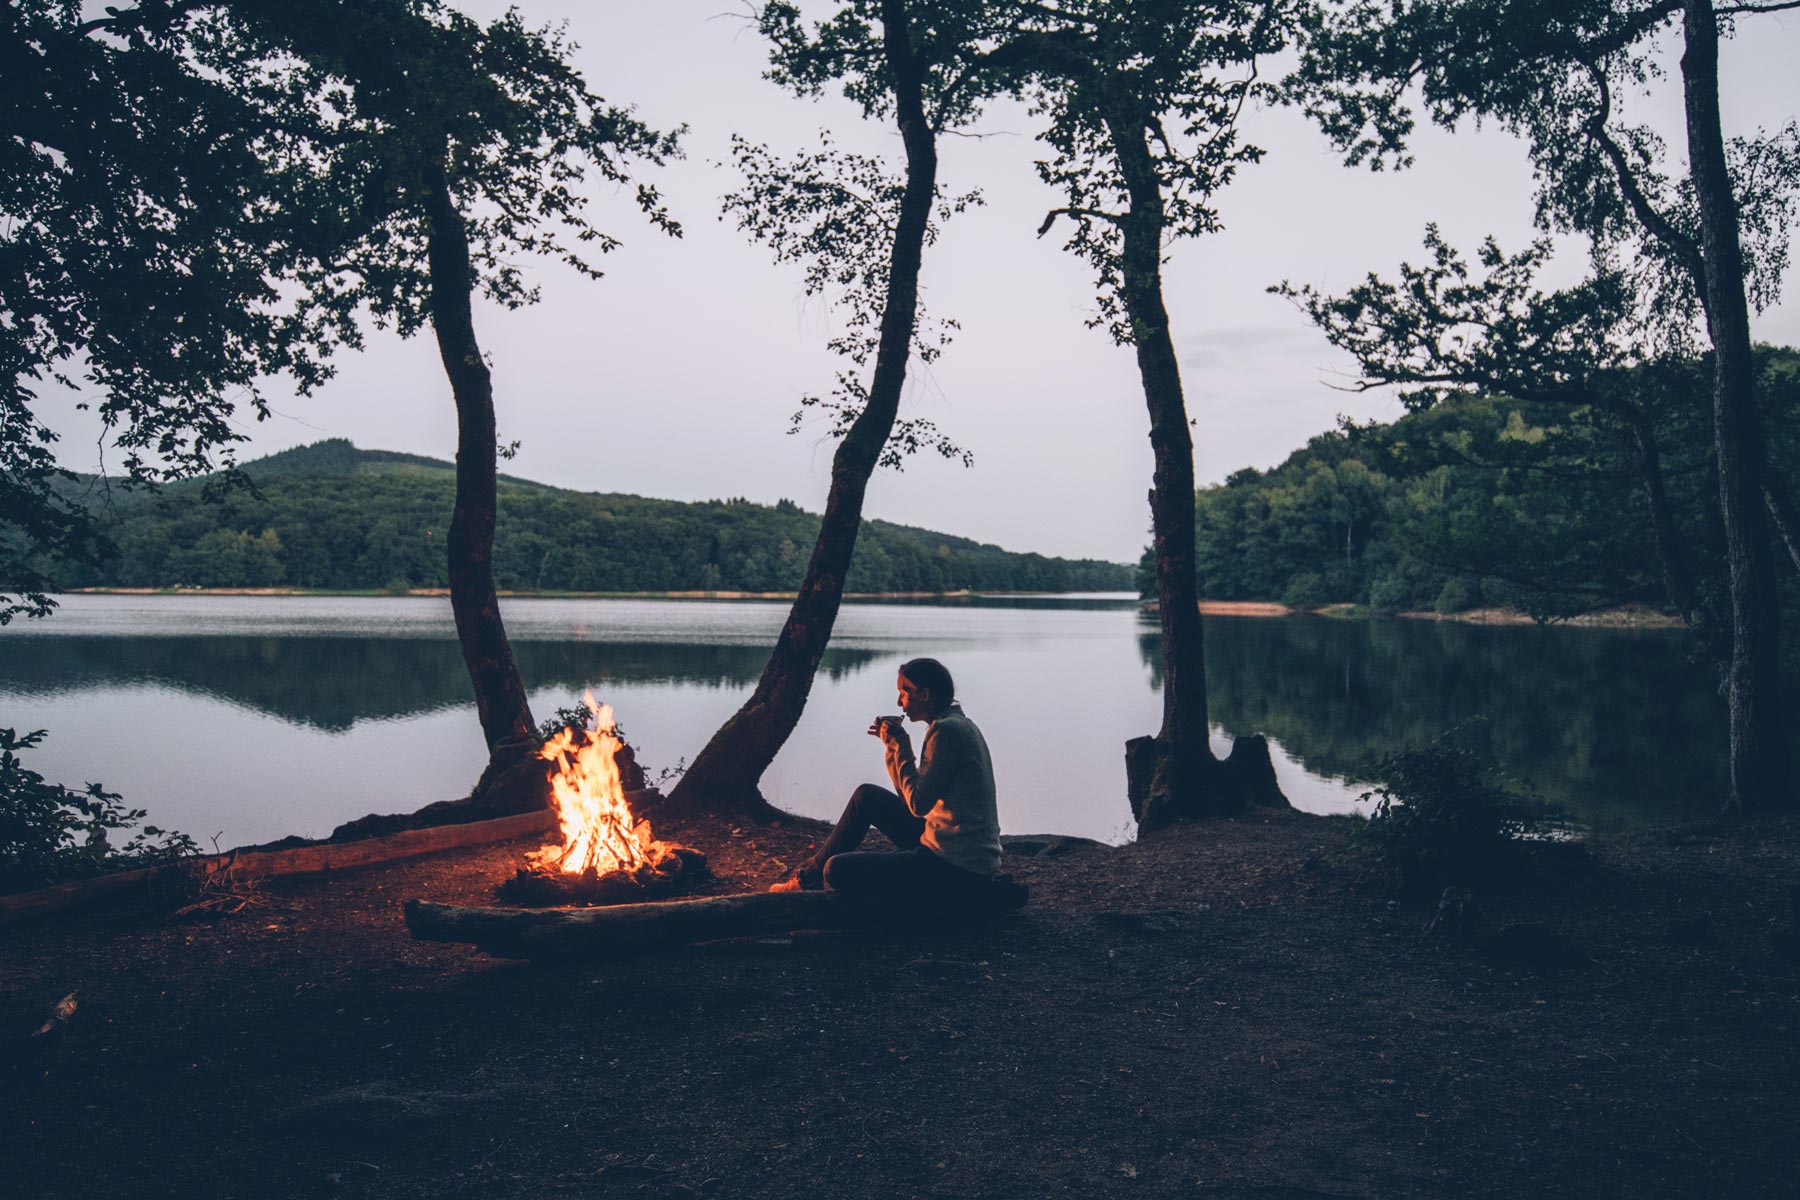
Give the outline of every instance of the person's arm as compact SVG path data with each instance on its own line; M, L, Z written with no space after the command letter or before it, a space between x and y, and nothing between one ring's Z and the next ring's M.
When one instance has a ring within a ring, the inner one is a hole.
M915 816L924 817L945 795L961 763L954 734L946 738L938 725L934 724L927 731L919 762L915 765L910 742L904 730L896 726L891 728L892 737L884 738L888 771L896 791Z

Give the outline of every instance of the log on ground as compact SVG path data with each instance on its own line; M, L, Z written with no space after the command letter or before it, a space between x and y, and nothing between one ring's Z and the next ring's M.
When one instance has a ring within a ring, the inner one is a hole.
M837 892L760 893L582 909L529 911L447 905L415 900L405 905L405 921L414 939L469 944L497 957L532 959L595 958L696 942L797 931L892 927L893 909L856 902ZM1007 879L978 900L959 903L955 910L965 917L982 918L1022 908L1029 890Z
M229 870L239 881L343 870L554 831L557 815L548 809L485 821L437 826L347 842L311 842L267 848L243 848L219 854L180 859L168 864L72 881L33 891L0 896L0 927L34 918L140 900L164 886L182 886Z

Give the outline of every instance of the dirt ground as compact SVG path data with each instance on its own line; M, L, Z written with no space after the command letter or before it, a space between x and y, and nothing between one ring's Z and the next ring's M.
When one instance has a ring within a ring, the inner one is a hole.
M405 898L481 904L526 847L500 846L265 888L236 916L199 920L134 912L70 916L0 933L0 1021L15 1054L60 996L78 989L79 1006L58 1049L22 1053L0 1100L7 1195L21 1197L1130 1197L1791 1197L1800 1158L1800 971L1785 944L1800 867L1800 825L1614 839L1596 847L1593 870L1559 869L1518 895L1478 901L1490 928L1542 921L1577 950L1569 965L1528 967L1426 937L1431 912L1396 906L1379 863L1346 840L1346 823L1286 814L1181 827L1117 850L1083 844L1007 861L1033 891L1025 911L971 931L800 935L555 967L493 960L465 948L412 942L399 919ZM762 888L806 850L808 826L678 828L657 831L708 851L725 891Z

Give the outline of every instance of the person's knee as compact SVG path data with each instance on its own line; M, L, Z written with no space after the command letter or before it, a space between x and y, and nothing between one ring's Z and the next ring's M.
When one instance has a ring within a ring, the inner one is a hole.
M849 808L870 823L874 823L873 818L881 814L883 807L882 802L888 794L884 789L874 784L865 783L857 787L853 792L849 802Z
M886 790L875 784L865 783L858 786L852 793L851 802L860 806L878 802L886 794Z
M885 852L849 852L828 858L823 871L823 881L828 889L852 895L860 896L882 889L883 871L889 858L896 857Z

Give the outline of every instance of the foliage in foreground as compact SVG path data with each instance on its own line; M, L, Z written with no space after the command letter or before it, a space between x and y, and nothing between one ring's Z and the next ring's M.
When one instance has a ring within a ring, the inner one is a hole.
M1422 899L1451 884L1479 889L1500 886L1516 873L1522 839L1546 827L1547 812L1526 802L1510 788L1494 766L1470 749L1441 741L1424 748L1383 756L1370 773L1386 781L1360 797L1375 808L1358 833L1392 860L1400 872L1403 893Z
M145 816L145 811L125 808L119 796L92 782L81 792L48 781L22 764L21 753L39 745L47 735L41 730L19 734L13 728L0 728L0 895L167 861L196 853L199 847L190 836L146 825L130 836L123 846L112 846L108 834L133 829Z

